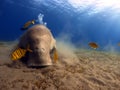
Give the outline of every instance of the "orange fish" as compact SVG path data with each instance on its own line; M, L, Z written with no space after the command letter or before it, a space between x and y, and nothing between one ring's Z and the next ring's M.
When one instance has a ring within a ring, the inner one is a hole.
M92 48L95 49L99 47L96 43L92 42L91 41L88 45Z
M28 29L29 26L33 24L35 24L35 20L31 20L31 21L26 22L22 28L21 29L21 30L25 30Z
M58 58L58 54L56 49L55 48L53 59L54 57L55 64L57 62Z

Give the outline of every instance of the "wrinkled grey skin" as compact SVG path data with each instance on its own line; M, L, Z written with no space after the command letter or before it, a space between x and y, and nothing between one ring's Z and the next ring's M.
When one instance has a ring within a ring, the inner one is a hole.
M45 66L52 65L53 60L52 62L50 54L55 48L56 50L56 41L53 37L49 29L43 25L38 25L40 24L36 25L27 30L21 37L18 46L23 48L27 48L27 47L29 43L30 48L32 51L33 52L28 52L24 61L25 61L28 66Z

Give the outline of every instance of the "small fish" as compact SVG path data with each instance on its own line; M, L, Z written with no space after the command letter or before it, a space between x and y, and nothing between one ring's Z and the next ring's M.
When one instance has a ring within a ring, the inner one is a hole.
M25 55L27 51L32 52L32 50L28 48L30 48L29 44L27 47L27 49L23 49L19 47L12 52L11 57L12 60L17 60L25 56Z
M35 24L35 20L31 20L31 21L26 22L22 28L21 29L21 30L25 30L28 29L29 26L33 24Z
M58 59L58 54L56 48L54 52L53 58L55 62L56 63Z
M92 42L91 41L88 45L92 48L95 49L99 47L96 43Z

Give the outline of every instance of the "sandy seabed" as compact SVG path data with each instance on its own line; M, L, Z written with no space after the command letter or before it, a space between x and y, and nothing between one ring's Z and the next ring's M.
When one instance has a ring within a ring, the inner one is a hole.
M18 61L17 62L13 64L11 60L9 58L10 51L13 46L14 45L7 45L1 44L0 47L0 90L120 90L120 53L114 54L116 53L112 53L106 52L96 51L81 49L77 49L77 51L71 52L65 52L71 54L66 54L59 52L59 59L57 63L52 66L47 67L43 68L29 68L23 65Z

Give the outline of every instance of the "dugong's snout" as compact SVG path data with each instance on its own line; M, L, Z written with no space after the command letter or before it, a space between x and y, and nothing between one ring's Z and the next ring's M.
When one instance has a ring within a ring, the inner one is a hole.
M47 66L52 65L52 61L50 55L50 48L45 41L41 40L43 41L39 41L41 42L33 45L32 44L33 47L32 48L33 52L31 53L29 53L28 58L28 66Z

